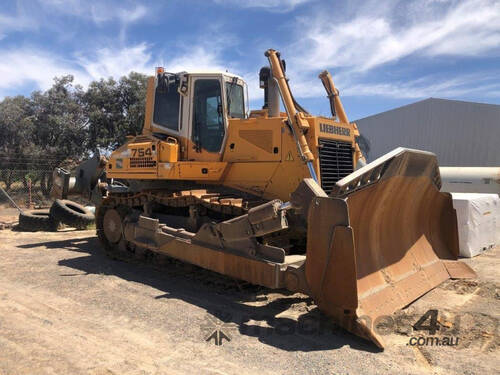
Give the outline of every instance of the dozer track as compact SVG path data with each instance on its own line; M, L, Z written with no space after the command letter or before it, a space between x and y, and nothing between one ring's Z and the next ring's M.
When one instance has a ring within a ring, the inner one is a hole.
M143 258L142 253L151 253L149 257L154 253L146 249L137 250L137 246L130 243L125 244L123 240L111 242L108 237L113 235L109 233L108 222L116 224L115 221L119 218L122 224L127 220L127 216L132 214L135 210L140 209L149 204L155 203L160 204L167 208L187 208L195 206L201 206L212 212L218 213L228 217L233 217L246 214L249 208L253 207L266 201L259 199L247 199L238 197L234 194L229 194L217 191L212 188L209 192L205 189L193 189L173 192L158 190L145 191L137 193L113 193L104 198L102 203L98 208L96 218L97 233L101 242L110 256L123 260L127 260L136 252L142 252L136 257ZM104 220L105 215L108 210L112 210L116 211L117 215L107 213L108 220ZM108 236L106 238L105 230L108 230ZM211 219L208 215L206 219Z
M150 202L155 202L163 205L167 207L188 207L194 205L200 205L215 212L232 216L238 216L246 213L249 208L256 206L265 202L265 200L254 198L243 198L233 194L229 194L222 192L218 192L213 189L209 190L205 189L193 189L191 190L183 190L175 192L169 192L158 190L145 191L137 193L113 193L108 197L113 199L116 203L131 207L142 206Z
M166 208L184 208L201 207L206 208L203 219L221 221L221 218L229 219L246 214L251 208L267 202L258 198L238 197L234 193L218 192L214 187L208 191L204 189L195 189L170 192L159 190L144 191L137 193L113 193L104 198L96 213L96 224L98 236L108 255L113 258L125 261L138 260L145 261L154 266L159 266L174 259L157 252L152 251L146 247L138 246L119 235L124 231L124 224L131 220L137 221L138 213L145 207L154 203L159 204ZM143 217L155 220L155 218L142 213ZM176 230L178 234L183 232L184 228ZM178 216L179 220L187 218ZM210 215L218 214L218 218Z
M201 204L214 211L223 213L232 216L236 212L248 212L249 208L256 200L247 201L240 198L232 208L238 211L227 210L235 200L223 194L210 193L210 197L202 190L193 190L170 194L165 200L165 194L144 193L138 194L112 194L104 198L96 213L96 227L98 237L107 255L114 259L133 263L137 262L146 264L174 276L182 274L208 285L211 285L223 290L246 291L255 291L264 287L277 288L274 278L257 280L246 277L227 276L219 269L217 274L211 271L213 267L205 267L198 261L191 261L181 256L173 256L156 248L152 242L138 243L127 239L125 235L127 224L137 223L138 206L153 202L168 202L170 207L188 207L192 205ZM182 229L172 229L175 234L175 238L185 244L192 238L193 234ZM141 215L138 222L154 223L158 224L158 220ZM240 255L227 254L240 264L248 264ZM210 249L199 247L200 251ZM235 271L240 267L235 264ZM210 260L210 255L204 258ZM195 244L200 241L191 241ZM183 262L177 259L187 261Z
M135 263L147 265L166 274L170 277L180 277L194 280L196 282L226 292L235 292L254 293L259 292L262 288L261 286L225 276L178 260L164 254L152 251L146 248L140 248L129 242L121 240L117 243L111 243L106 237L103 230L104 225L103 220L105 214L107 210L112 209L117 210L123 218L131 212L131 208L118 203L122 199L117 199L116 195L105 199L96 216L98 238L103 246L108 257L118 260L130 263Z

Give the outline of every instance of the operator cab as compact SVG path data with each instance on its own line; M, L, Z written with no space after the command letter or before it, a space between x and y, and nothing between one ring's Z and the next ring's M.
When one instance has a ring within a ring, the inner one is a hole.
M196 159L217 160L221 157L225 142L229 118L239 118L243 119L247 117L248 90L245 81L240 77L229 73L215 72L192 72L170 73L164 72L162 68L157 68L157 73L154 79L154 90L151 94L148 86L148 98L152 98L153 106L146 106L153 112L150 128L154 134L164 138L173 137L181 144L181 152L186 159Z

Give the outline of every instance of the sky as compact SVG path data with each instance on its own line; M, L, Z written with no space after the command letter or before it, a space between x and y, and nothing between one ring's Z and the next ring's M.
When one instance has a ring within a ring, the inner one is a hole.
M162 1L24 0L13 1L3 0L0 9L0 97L30 94L33 90L50 88L55 76L70 74L84 87L93 80L110 77L118 78L132 71L153 75L155 66L164 66L167 71L226 70L244 77L248 84L252 108L258 109L262 104L263 93L258 87L258 70L267 63L264 53L269 48L279 50L286 63L290 85L297 100L314 115L329 115L329 105L318 75L325 68L331 72L349 118L354 120L430 97L500 104L500 0L363 0L348 1L306 0L179 0Z

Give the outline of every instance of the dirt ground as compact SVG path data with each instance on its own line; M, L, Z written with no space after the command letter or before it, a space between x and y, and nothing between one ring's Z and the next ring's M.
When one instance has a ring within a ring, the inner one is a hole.
M18 220L19 212L16 208L7 207L0 205L0 229L10 228L16 224L17 224Z
M214 274L173 263L160 271L145 265L130 264L109 259L103 255L94 231L69 231L54 233L25 233L8 230L0 230L0 374L173 374L177 373L230 374L268 373L359 374L377 373L492 374L500 367L498 351L498 323L499 315L498 273L500 248L491 249L478 257L466 260L478 273L479 279L450 281L435 289L395 316L395 323L386 325L386 350L380 351L372 344L338 328L319 312L309 298L298 294L284 294L227 280ZM459 338L458 346L413 346L409 344L412 337L428 336L426 331L412 331L412 327L425 312L437 308L440 330L433 336ZM221 332L231 340L223 339L221 345L215 345L217 335L206 341L212 332Z

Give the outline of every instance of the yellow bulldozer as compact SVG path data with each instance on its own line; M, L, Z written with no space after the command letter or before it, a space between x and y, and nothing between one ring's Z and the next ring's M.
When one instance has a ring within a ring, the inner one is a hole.
M400 147L367 165L358 144L359 133L355 124L349 122L330 74L326 71L319 74L332 108L332 117L313 116L299 105L292 95L280 53L271 49L264 53L270 63L259 72L260 87L264 89L264 107L259 110L248 111L247 85L241 77L225 72L192 72L170 73L159 67L148 81L144 126L141 135L132 136L107 159L97 155L79 166L74 177L60 167L54 171L54 196L61 198L79 192L95 202L97 234L106 252L121 259L146 251L164 255L241 280L271 288L281 288L311 296L319 308L346 329L383 347L383 341L375 327L376 319L402 308L447 279L473 276L473 270L457 261L458 249L457 221L450 194L440 192L440 176L435 154Z

